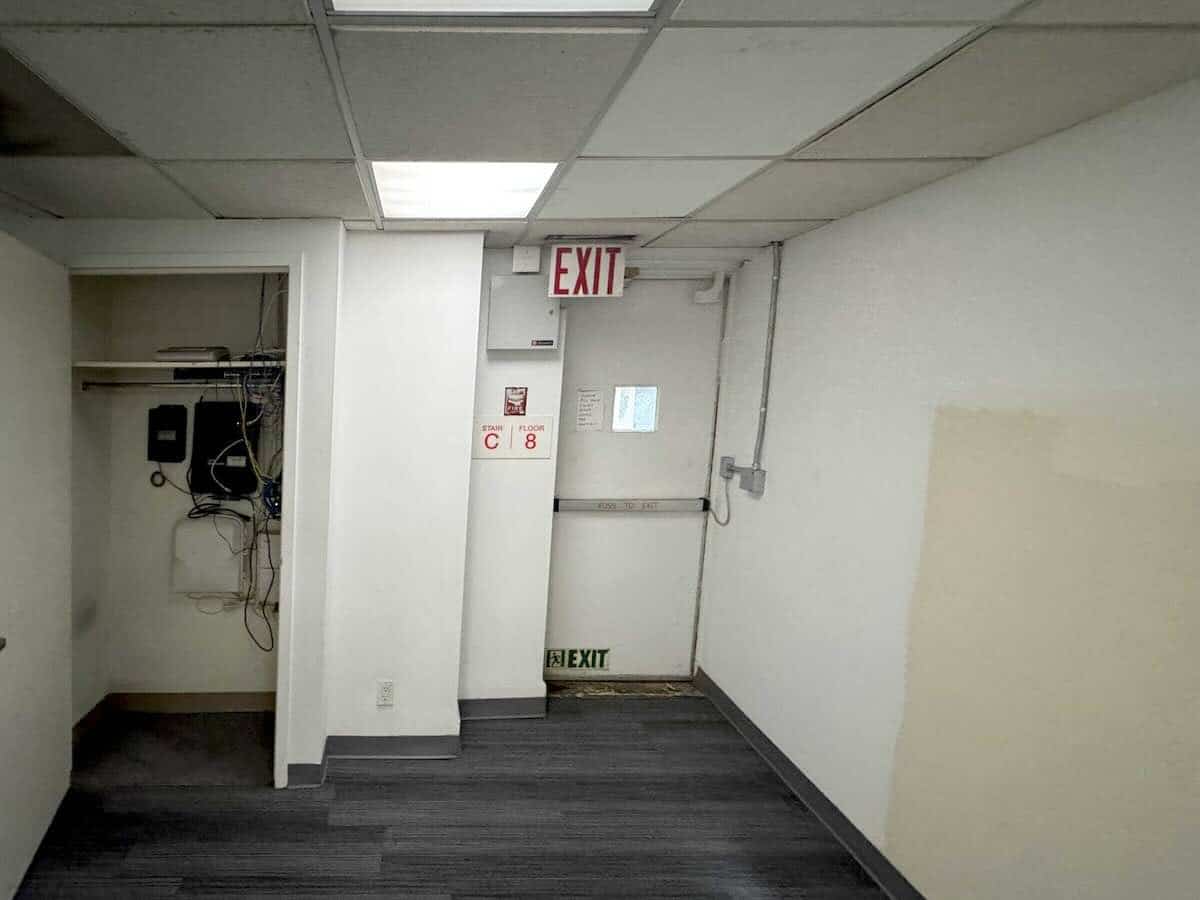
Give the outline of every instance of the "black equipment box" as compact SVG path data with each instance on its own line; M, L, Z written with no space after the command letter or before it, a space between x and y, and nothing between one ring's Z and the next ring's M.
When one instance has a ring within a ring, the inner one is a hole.
M201 402L195 404L192 456L189 483L193 494L207 494L226 499L241 498L254 495L259 488L258 479L251 462L249 448L257 454L259 433L259 407L254 404L246 404L247 423L243 432L241 405L237 402Z
M161 405L148 410L147 459L152 462L167 463L178 463L186 460L187 448L187 408L183 405Z

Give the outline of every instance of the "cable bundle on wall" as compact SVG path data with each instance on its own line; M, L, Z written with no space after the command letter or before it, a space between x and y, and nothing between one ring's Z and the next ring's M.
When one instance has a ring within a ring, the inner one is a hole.
M207 481L224 493L198 492L195 486L195 466L205 464L193 456L183 487L168 476L160 462L150 479L157 488L168 485L189 498L192 504L185 517L190 520L208 519L231 554L239 559L245 589L237 592L188 593L200 612L210 616L241 605L245 630L259 650L270 652L277 646L271 615L279 609L269 601L278 579L278 569L271 546L270 522L279 520L282 512L281 483L282 479L283 371L280 367L267 375L268 370L248 370L227 385L237 403L239 436L216 453L208 463ZM253 361L279 359L278 353L263 347L265 319L279 298L286 295L286 288L279 289L267 300L267 278L264 274L259 298L258 319L253 351L241 358ZM223 483L217 471L218 465L235 453L244 456L253 477L253 489L239 491ZM263 428L277 437L276 448L269 460L260 459L256 439ZM259 541L265 543L265 556L270 576L265 590L259 593ZM238 544L221 532L221 521L237 522L242 540ZM251 626L251 612L266 626L266 638L261 638ZM220 603L220 607L203 607L203 603Z

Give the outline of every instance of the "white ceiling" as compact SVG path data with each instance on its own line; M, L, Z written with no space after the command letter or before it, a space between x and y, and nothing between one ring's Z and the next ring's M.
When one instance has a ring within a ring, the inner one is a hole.
M335 40L365 154L372 159L490 161L560 161L571 153L584 129L599 113L642 38L638 33L520 33L421 31L335 31Z
M1015 148L1200 73L1200 33L1186 30L1109 29L1063 30L996 29L802 152L808 158L991 156Z
M685 216L715 194L729 188L761 166L756 160L677 160L643 159L599 160L587 159L578 162L564 178L542 211L547 218L652 218Z
M781 155L892 83L965 33L961 28L698 28L669 30L658 38L586 146L587 156Z
M781 218L836 219L877 204L958 171L973 163L965 160L851 160L847 161L785 161L777 164L704 209L698 216L704 219L777 219Z
M982 23L1004 15L1020 4L1024 0L734 0L684 0L673 17L677 20L716 21L858 22L949 22Z
M164 171L218 216L230 218L327 218L362 219L370 216L353 162L306 161L185 161L163 163Z
M0 52L10 51L83 115L44 91L19 90L21 122L0 120L0 155L0 193L7 208L59 216L345 218L358 227L398 230L486 230L489 247L541 241L554 234L626 234L655 247L739 247L780 240L901 193L1200 73L1200 0L686 0L662 0L653 16L507 19L357 17L329 12L325 3L299 0L0 0ZM379 219L369 160L553 161L562 165L529 216L523 220L389 221Z
M18 222L31 217L43 217L47 215L45 211L1 190L0 191L0 215L0 228L4 228L4 222L16 220Z
M1041 0L1036 5L1014 17L1013 21L1024 23L1051 24L1200 24L1200 0Z
M347 158L352 153L314 33L306 27L166 28L8 29L0 31L0 39L51 83L139 151L155 159L254 159Z
M79 218L209 218L209 214L183 191L148 163L129 157L108 158L68 157L0 157L0 186L31 204L57 216Z
M0 24L173 24L306 24L309 19L306 0L6 0L0 7Z

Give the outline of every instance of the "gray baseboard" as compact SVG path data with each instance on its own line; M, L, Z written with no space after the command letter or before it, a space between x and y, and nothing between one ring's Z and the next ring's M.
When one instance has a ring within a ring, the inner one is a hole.
M545 695L540 697L483 699L459 699L460 718L465 721L481 720L546 718L547 702Z
M111 709L120 711L164 714L226 713L239 712L262 712L275 711L275 691L262 692L116 692L108 694L106 701Z
M288 765L288 788L315 788L324 784L329 759L443 760L457 757L462 749L459 735L425 736L354 736L338 735L326 737L323 757L320 763Z
M892 900L925 900L918 891L886 857L797 766L760 730L726 693L703 671L703 670L698 668L693 682L759 754L785 784L835 836Z

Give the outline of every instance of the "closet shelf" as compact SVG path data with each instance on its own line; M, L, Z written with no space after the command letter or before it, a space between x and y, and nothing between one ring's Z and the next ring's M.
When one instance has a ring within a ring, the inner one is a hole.
M162 361L82 361L73 363L74 369L103 369L108 370L131 369L152 369L163 370L186 369L273 369L284 368L287 364L282 360L257 360L251 361L237 360L225 361L180 362Z

